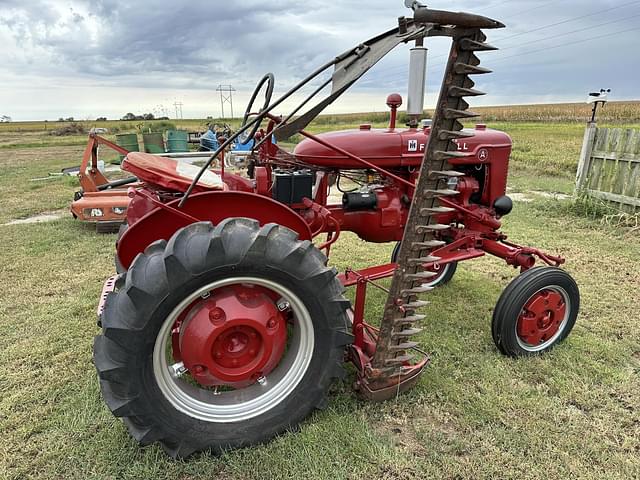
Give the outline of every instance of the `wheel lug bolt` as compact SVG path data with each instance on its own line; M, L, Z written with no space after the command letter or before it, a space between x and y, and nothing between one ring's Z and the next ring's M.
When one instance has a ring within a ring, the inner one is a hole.
M255 356L256 352L256 350L254 349L250 349L249 352L250 355Z
M271 318L267 323L267 327L270 328L275 328L276 324L276 320L273 318Z
M204 373L204 372L206 369L207 368L201 365L195 365L193 369L194 373L198 375Z
M215 354L215 358L219 358L218 359L222 358L223 354L220 352L216 352Z
M224 312L221 308L217 307L209 311L209 318L212 323L222 323L225 321L226 317Z

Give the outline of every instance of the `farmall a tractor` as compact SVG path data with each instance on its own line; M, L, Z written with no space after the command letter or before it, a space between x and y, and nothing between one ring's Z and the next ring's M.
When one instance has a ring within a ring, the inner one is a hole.
M361 398L377 401L391 398L415 385L428 360L418 344L424 294L451 278L458 262L490 254L521 270L498 300L491 326L496 349L508 356L529 356L547 351L569 335L578 315L579 295L575 281L559 267L565 259L509 242L499 228L513 206L505 193L511 141L506 134L483 127L464 129L461 121L474 117L465 98L481 95L471 78L490 72L479 66L478 52L493 50L482 30L504 27L500 22L475 15L432 10L413 2L413 18L400 18L397 27L363 43L322 66L280 98L272 102L273 75L266 75L255 90L239 132L223 143L255 141L246 176L209 168L219 151L200 170L142 153L129 153L122 165L142 183L129 191L128 227L117 241L117 275L106 281L99 309L100 334L94 340L94 358L105 403L142 445L159 442L170 455L183 457L200 450L217 451L256 444L295 427L315 409L324 407L331 382L344 376L344 360L352 362L356 370L355 388ZM409 127L395 125L400 96L390 95L391 121L388 129L376 130L364 125L360 130L313 135L303 129L380 59L399 44L412 44L408 103ZM399 242L390 263L339 273L327 263L341 231L351 231L370 243ZM426 55L425 40L432 37L450 37L451 51L431 126L418 126L423 106ZM365 322L366 291L371 284L389 293L378 327ZM272 114L283 102L311 81L319 87L286 117ZM271 138L284 141L295 133L305 137L292 154L280 149ZM329 202L332 184L357 186L334 204ZM353 304L342 295L349 286L356 287ZM266 90L263 107L254 109L256 97ZM375 283L389 277L391 285Z

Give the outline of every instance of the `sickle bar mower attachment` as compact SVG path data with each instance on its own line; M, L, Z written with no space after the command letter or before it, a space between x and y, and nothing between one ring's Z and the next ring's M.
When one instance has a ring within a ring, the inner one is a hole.
M416 343L410 339L423 330L417 326L424 317L415 312L424 304L417 297L431 289L423 286L427 273L422 270L442 259L431 255L438 245L435 234L445 232L450 226L437 223L435 216L447 207L438 199L458 195L457 191L447 188L448 179L462 176L448 163L448 159L460 157L455 140L468 137L469 133L463 133L461 120L476 117L463 97L484 95L474 88L474 82L469 76L491 72L481 67L476 52L496 49L485 42L486 37L480 28L502 28L501 23L479 16L436 11L420 7L415 12L415 21L419 23L437 23L451 25L452 45L419 178L415 186L413 198L393 277L376 342L376 348L370 367L360 372L359 391L365 397L372 400L384 400L412 387L417 381L428 360L423 354L418 360L414 359Z

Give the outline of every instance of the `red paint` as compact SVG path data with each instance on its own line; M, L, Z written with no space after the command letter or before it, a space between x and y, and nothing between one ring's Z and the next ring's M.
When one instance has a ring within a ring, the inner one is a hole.
M108 179L98 170L98 146L103 146L123 155L130 153L121 147L95 134L90 134L88 143L85 149L79 169L78 177L83 193L82 198L72 202L70 209L74 217L87 222L123 222L127 215L126 211L129 205L130 200L126 192L128 187L132 185L140 186L139 182L122 187L100 190L101 187L109 183ZM102 209L103 217L94 217L90 215L91 209ZM122 214L113 210L125 210Z
M271 116L267 132L261 131L257 137L267 139L257 152L251 181L222 171L228 192L208 192L192 195L182 209L178 209L179 196L153 186L164 187L174 192L184 192L188 186L182 179L178 184L172 171L164 178L144 171L141 177L154 185L136 195L129 212L130 227L119 242L118 255L125 269L144 248L157 239L169 239L178 229L195 221L205 220L217 224L229 217L252 217L262 224L277 223L297 231L302 241L326 234L325 243L315 242L328 253L342 231L350 231L369 242L388 242L402 239L430 129L396 129L394 119L400 100L392 95L388 100L392 115L389 129L371 129L368 125L355 130L314 135L301 131L305 139L296 148L293 157L271 142L271 132L281 119ZM439 199L439 205L455 209L433 219L452 228L435 235L448 244L431 252L439 261L423 265L425 270L442 271L443 265L479 257L488 253L504 259L509 264L525 270L533 266L537 257L549 264L560 265L565 260L534 249L510 243L500 231L501 222L493 208L496 199L505 194L511 139L506 134L477 125L474 137L457 141L458 150L470 156L449 160L454 169L463 173L450 187L458 191L457 195ZM279 359L280 340L267 332L271 325L279 325L283 318L272 315L274 298L265 293L258 301L257 313L253 316L242 310L244 289L226 288L216 297L198 305L195 316L180 318L174 327L173 343L176 360L183 359L199 383L206 385L232 384L238 387L256 381L256 375L263 374ZM374 353L377 330L365 322L366 291L369 284L382 288L374 281L393 275L396 265L388 264L345 273L338 278L344 286L357 286L353 315L354 343L350 350L350 357L361 372L368 368ZM375 208L347 211L341 204L328 205L328 178L343 170L375 171L379 177L369 192L376 195ZM320 169L315 198L287 207L271 199L272 170L290 167ZM540 310L539 300L532 299L522 322L522 334L534 342L539 341L555 328L553 318L561 313L558 306L555 311ZM526 335L526 328L530 329L534 317L539 329ZM424 366L424 361L406 370L415 372Z
M122 189L111 189L97 192L85 192L82 197L71 204L71 211L75 218L88 222L123 222L127 216L127 211L130 201L126 190ZM94 209L101 209L104 214L100 217L92 217L90 211Z
M391 277L396 269L396 263L390 263L383 265L375 266L355 271L350 269L337 277L345 287L356 285L360 279L365 278L371 281Z
M144 182L160 189L176 192L185 192L191 183L199 167L182 162L175 159L139 152L130 152L122 162L122 169L131 173ZM204 175L194 189L194 192L198 192L227 189L228 188L222 181L222 176L210 171L206 173L212 178L210 182Z
M387 97L386 104L390 108L391 112L390 119L389 130L394 130L396 127L397 112L398 108L402 105L402 98L398 93L391 94Z
M231 173L227 171L213 169L212 171L217 174L221 175L224 182L228 187L232 191L240 191L252 193L254 192L254 188L253 183L251 180L236 174Z
M328 207L332 215L340 225L341 230L355 232L362 240L379 243L401 240L403 235L405 222L408 215L408 205L402 201L403 191L395 186L378 188L374 191L377 197L377 206L375 210L346 211L341 205L332 205Z
M264 167L256 167L254 173L255 181L255 185L254 189L257 194L271 197L271 179L270 170Z
M527 344L533 346L537 346L551 339L558 331L562 322L565 318L567 306L562 295L554 290L545 289L537 293L529 299L523 308L517 322L517 333L521 340Z
M187 318L179 328L179 352L174 352L174 357L180 358L195 380L203 386L227 385L239 388L255 383L257 379L270 373L280 361L285 350L287 338L287 327L285 315L279 311L272 298L273 292L260 286L234 285L215 290L209 298L200 302L189 311Z
M438 262L431 264L425 265L427 271L437 271L439 266L449 263L458 262L480 257L485 254L483 250L476 247L481 246L481 240L472 235L464 235L459 238L446 245L431 252L430 255L440 258Z
M318 134L319 139L383 168L414 167L421 166L429 134L429 129L408 128L408 129L392 129L348 130ZM491 153L491 161L501 159L508 164L512 141L506 133L490 129L483 130L464 130L476 136L458 141L459 151L477 154L483 148L487 148ZM363 168L359 162L326 146L308 139L299 143L293 152L298 159L312 165L341 169L352 169ZM478 157L474 156L464 160L468 163L480 163Z
M288 207L269 198L243 192L232 192L214 191L192 195L180 211L200 221L210 221L215 225L228 218L241 217L255 219L262 225L269 223L276 223L289 228L297 232L301 240L308 240L312 238L308 225L300 216ZM160 239L168 240L177 230L191 223L186 219L171 212L160 208L155 208L130 226L120 240L117 248L119 260L125 268L129 267L134 258L153 242ZM176 209L180 199L176 199L168 203L168 207Z

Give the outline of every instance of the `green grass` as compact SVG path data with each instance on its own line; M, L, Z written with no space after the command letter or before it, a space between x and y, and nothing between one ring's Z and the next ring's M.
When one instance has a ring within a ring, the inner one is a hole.
M541 175L569 178L574 176L582 143L584 125L579 123L506 122L489 122L489 127L504 131L512 137L514 144L512 156L512 169L526 169L530 175ZM86 144L87 135L75 135L63 137L52 136L43 131L31 131L24 133L0 129L0 152L9 149L30 149L36 147L82 146ZM338 123L316 122L310 125L308 129L311 133L321 133L331 131L357 128L361 122L347 116L343 122ZM198 122L190 124L179 124L180 128L200 129ZM386 120L373 123L374 128L383 128L387 126ZM115 141L115 135L106 134L106 138ZM292 140L300 141L299 135ZM284 146L291 147L291 141ZM629 125L630 129L635 125Z
M568 340L551 354L535 359L513 360L500 356L493 345L489 331L492 309L501 291L517 272L497 260L486 258L462 264L451 284L428 295L432 301L420 340L433 359L416 387L396 400L380 405L361 402L352 393L353 372L333 390L327 410L312 415L297 433L286 434L265 445L227 453L219 458L201 454L186 461L169 461L157 446L139 448L102 402L91 358L92 337L97 334L95 309L103 280L113 272L113 235L99 235L68 217L48 224L0 226L0 266L0 430L4 436L0 456L0 479L40 478L153 479L387 478L391 479L454 478L638 478L640 474L640 330L637 319L640 285L640 239L575 214L561 202L535 198L531 204L517 203L514 213L505 219L505 230L512 240L564 254L568 259L567 269L580 284L583 305L577 325ZM75 187L70 179L32 182L28 180L79 162L80 147L6 149L0 152L0 224L10 219L67 207ZM510 183L519 190L571 191L571 170L546 178L537 166L546 151L555 164L576 160L566 148L581 141L581 130L565 125L546 126L504 125L516 141L530 144L516 155ZM346 232L334 248L331 263L341 270L348 266L361 267L388 260L393 245L369 245ZM380 316L385 294L371 289L367 315L374 323Z

